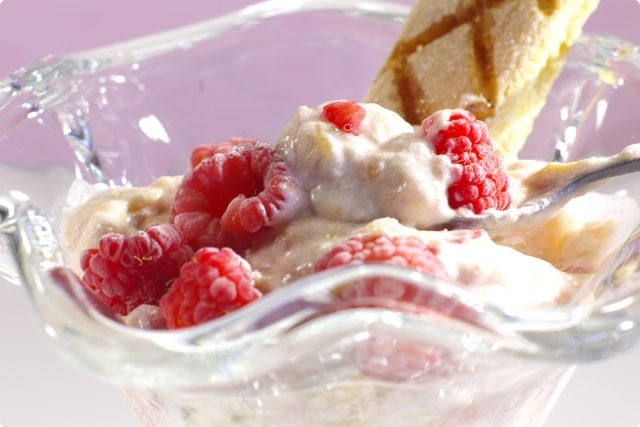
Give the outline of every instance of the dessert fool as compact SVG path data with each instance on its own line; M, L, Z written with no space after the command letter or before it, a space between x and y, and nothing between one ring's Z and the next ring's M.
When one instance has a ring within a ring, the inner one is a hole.
M299 107L273 144L239 138L195 148L186 175L161 177L144 188L101 188L77 181L70 194L64 231L73 266L87 288L131 326L146 328L180 328L200 324L235 311L317 272L364 263L387 263L421 272L469 290L485 300L509 308L553 307L578 294L634 229L640 210L634 200L624 195L589 194L574 199L552 217L516 235L500 235L481 230L435 230L456 216L518 207L539 181L554 179L554 164L516 159L568 51L598 0L518 1L417 0L395 46L363 100L367 102L331 101L313 108ZM541 373L528 367L514 370L483 369L440 346L416 344L380 330L355 350L356 369L349 378L281 393L277 387L260 395L253 404L246 394L127 390L128 396L150 425L300 425L300 419L314 425L535 425L545 416L539 401L549 398L567 370ZM474 323L473 313L451 301L397 280L376 277L345 284L332 293L337 306L379 306ZM420 382L421 392L411 386Z
M271 292L317 272L361 263L386 263L409 268L457 284L493 303L511 307L550 307L571 297L621 245L635 225L630 219L640 214L640 208L628 196L593 193L574 199L551 218L519 236L493 236L482 230L431 230L457 215L505 210L519 205L538 179L553 177L553 166L544 162L503 158L495 151L486 124L464 109L438 110L415 127L392 111L375 104L341 100L314 107L300 107L283 129L274 147L259 141L235 139L195 148L185 176L163 177L143 188L111 188L100 191L70 208L63 225L73 264L87 289L131 325L154 328L179 328L199 324L237 310ZM429 308L457 318L456 309L429 294L394 280L373 279L343 287L333 296L358 303L358 299L375 298ZM79 183L74 191L83 195L97 191Z

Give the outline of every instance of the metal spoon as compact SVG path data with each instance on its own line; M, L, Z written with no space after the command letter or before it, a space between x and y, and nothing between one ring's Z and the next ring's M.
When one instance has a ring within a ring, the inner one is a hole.
M640 144L633 144L628 146L618 154L608 157L598 157L566 163L551 163L535 174L538 179L529 181L535 182L534 188L529 188L526 200L518 206L504 211L493 210L480 214L466 214L458 216L449 221L433 228L442 229L484 229L488 232L502 232L508 229L524 227L543 221L555 213L573 198L584 194L603 184L606 179L640 171Z

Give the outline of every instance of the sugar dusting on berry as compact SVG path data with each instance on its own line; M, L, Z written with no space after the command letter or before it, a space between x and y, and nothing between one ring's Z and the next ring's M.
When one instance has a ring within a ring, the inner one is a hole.
M508 191L509 183L508 177L503 169L501 160L494 152L494 148L485 123L476 119L474 115L467 111L461 109L441 110L428 117L422 122L421 129L422 135L433 147L436 154L448 156L453 164L460 168L460 177L448 187L448 202L452 209L467 208L478 214L488 209L507 210L511 203L511 197Z
M258 142L254 140L249 140L242 138L236 137L234 138L230 138L222 142L214 144L203 144L198 146L193 149L190 158L190 169L192 170L204 160L211 157L218 153L226 153L239 145L246 144L252 145Z
M399 337L391 332L382 330L365 340L357 343L355 355L356 362L361 370L369 376L389 382L402 382L413 381L434 371L445 365L450 356L444 348L403 337Z
M169 290L160 301L160 311L165 318L169 328L179 328L196 325L217 318L237 309L259 298L261 294L254 284L249 263L229 248L203 248L195 252L192 260L182 266L179 277L175 280Z
M321 271L336 267L366 264L388 264L409 268L445 281L454 282L453 278L448 273L439 257L439 248L414 235L376 235L355 236L336 246L317 261L315 271ZM464 306L453 299L443 297L431 291L400 280L383 277L369 277L341 287L334 296L352 306L375 306L404 311L423 312L436 312L454 318L472 321L475 315ZM477 232L471 231L452 243L463 243L468 239L477 238Z
M315 269L319 271L337 267L364 264L382 263L411 268L441 278L448 278L448 274L437 255L438 249L429 245L417 237L411 236L366 235L353 237L336 246L321 258L316 264ZM343 289L340 298L375 297L410 302L420 298L419 291L416 287L391 279L381 278L370 278L356 285Z

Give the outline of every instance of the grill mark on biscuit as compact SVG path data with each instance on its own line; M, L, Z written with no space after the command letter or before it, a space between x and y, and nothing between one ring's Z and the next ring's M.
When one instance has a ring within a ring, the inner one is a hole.
M406 71L406 61L402 61L403 67L395 69L396 83L398 93L401 103L402 112L400 112L407 122L414 124L418 124L422 119L420 118L421 114L418 113L418 103L424 106L425 100L425 94L422 88L419 84L416 84L415 78Z
M493 114L497 95L497 78L495 72L493 59L494 45L494 41L491 34L491 29L493 26L493 21L485 1L482 1L482 6L479 13L476 17L472 26L473 44L473 50L477 66L476 70L478 73L481 86L482 95L487 103L477 103L467 107L479 120L484 120Z
M477 0L480 4L481 14L477 15L477 5L462 7L453 14L443 16L440 20L412 38L398 44L390 56L391 70L394 76L401 104L399 113L409 122L418 125L428 112L422 111L425 107L425 95L419 85L415 84L414 79L408 68L408 58L420 48L447 34L463 24L469 23L473 26L474 42L473 50L479 63L478 71L483 88L482 93L490 104L494 102L496 89L495 74L492 63L492 41L490 37L489 9L509 0ZM484 119L493 113L491 105L483 105L475 110L480 114L479 118Z
M394 58L394 73L401 104L401 115L409 122L413 124L418 124L423 117L417 111L417 103L422 103L424 107L425 95L421 87L414 83L414 79L408 69L408 58L422 46L428 44L452 31L455 28L467 22L473 18L473 8L468 8L467 10L450 15L443 16L440 20L424 30L416 36L397 45L392 54L392 58Z

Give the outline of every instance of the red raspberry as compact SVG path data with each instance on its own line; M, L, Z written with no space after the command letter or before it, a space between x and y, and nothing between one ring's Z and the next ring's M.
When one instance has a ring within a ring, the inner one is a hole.
M242 144L254 144L258 141L252 140L248 140L241 138L228 138L230 139L217 144L203 144L196 147L193 150L190 157L190 169L194 169L198 165L205 159L213 156L218 153L225 153Z
M318 261L315 267L316 271L320 271L335 267L371 263L386 263L411 268L443 278L449 277L437 255L437 250L415 236L396 236L372 235L362 237L353 237L335 247ZM345 298L366 297L378 297L411 302L415 300L418 292L417 288L391 279L372 278L365 280L363 284L348 288L346 293L340 296Z
M365 117L366 112L363 107L354 101L337 101L326 104L322 114L324 118L336 126L341 131L355 135L359 135L361 132L361 124Z
M202 248L195 252L193 260L184 264L181 269L179 278L174 281L170 289L160 300L160 311L167 321L168 328L178 328L196 325L221 316L245 305L259 298L261 294L254 285L251 275L251 269L249 263L229 248Z
M316 272L334 267L367 263L387 263L411 268L443 277L446 276L443 265L437 256L437 250L415 236L401 236L370 235L359 237L353 237L336 246L316 263Z
M369 376L389 382L403 382L415 380L447 366L451 361L451 357L444 348L427 344L386 331L377 331L368 339L357 342L355 355L357 364L362 372Z
M221 247L228 246L237 251L245 250L256 238L259 231L287 222L295 216L302 206L302 191L277 153L264 143L239 144L225 153L218 153L202 161L197 167L184 177L172 204L169 221L177 226L194 250L207 246Z
M448 201L451 208L467 208L478 214L489 208L501 210L507 210L511 203L511 197L508 191L508 177L502 168L502 163L499 157L494 154L494 148L485 123L476 119L474 115L467 111L459 109L450 110L446 128L434 129L436 121L435 117L443 112L438 112L424 120L422 124L422 132L426 139L432 142L435 153L440 155L444 154L448 155L452 163L461 166L461 175L457 181L452 183L448 189Z
M181 265L191 257L194 252L184 242L181 234L174 226L163 224L152 226L129 237L116 233L109 233L101 237L97 248L92 248L84 251L81 257L81 267L83 271L83 282L87 288L115 312L125 316L141 304L157 304L167 289L170 282L178 276Z
M201 211L179 213L169 220L181 231L189 245L196 250L200 248L209 246L218 247L226 246L231 247L238 251L244 250L250 246L246 235L240 235L223 230L219 218L213 218L209 213Z
M335 267L364 264L382 263L411 268L416 270L445 280L452 281L438 257L438 248L428 244L415 236L397 236L372 235L361 237L353 237L335 247L316 263L315 270L320 271ZM370 278L342 288L337 293L338 298L356 305L367 305L371 303L393 309L412 311L424 311L434 310L452 317L468 320L473 319L473 313L469 313L465 306L409 284L391 278Z

